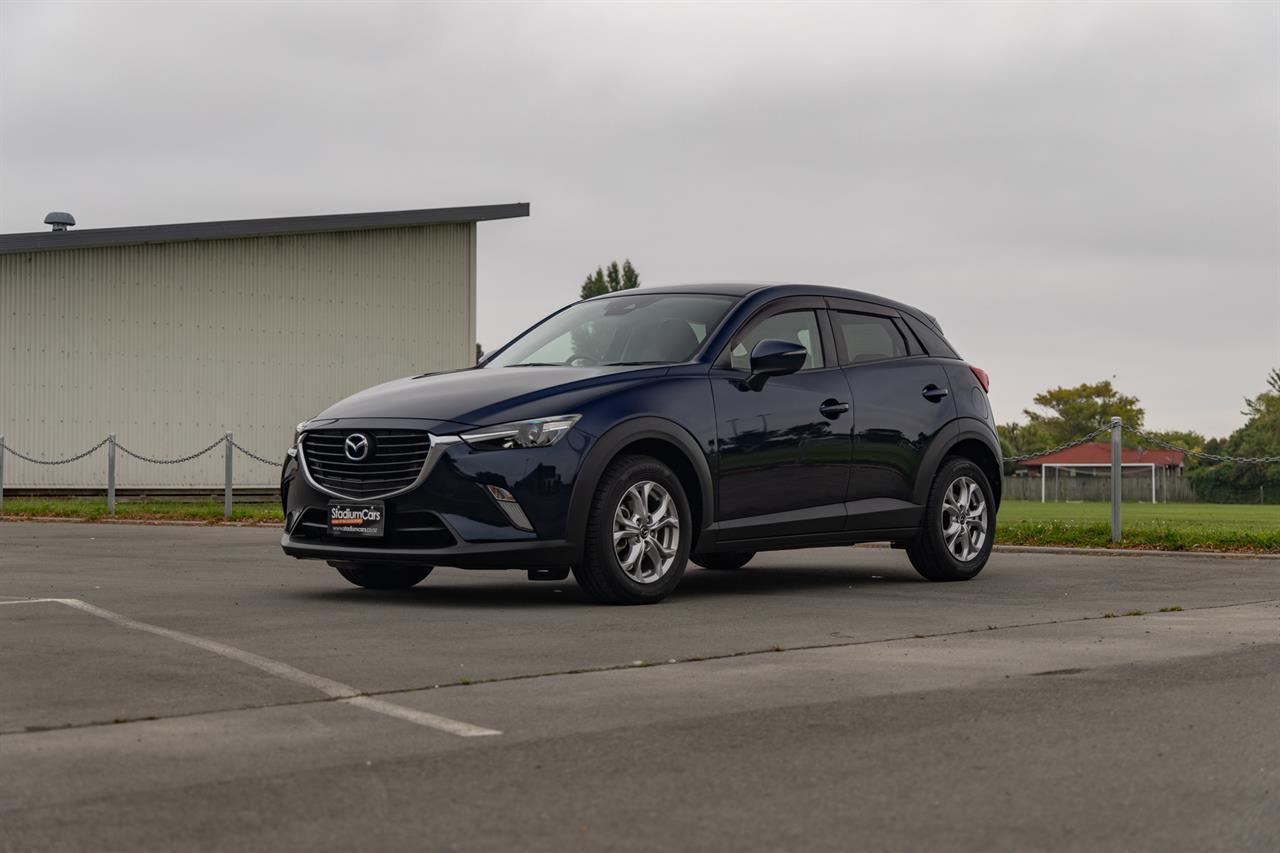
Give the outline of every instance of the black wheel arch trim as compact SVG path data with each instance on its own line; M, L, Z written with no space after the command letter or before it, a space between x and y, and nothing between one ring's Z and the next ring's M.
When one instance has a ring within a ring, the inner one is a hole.
M964 417L953 420L940 430L924 457L914 491L914 502L922 507L926 504L934 478L944 459L962 441L976 440L984 444L993 455L998 471L1002 470L1003 460L1001 448L997 439L987 424L975 418ZM990 484L995 494L997 509L1001 498L1001 484L998 480Z
M570 500L567 528L567 539L572 543L576 560L581 557L591 502L606 467L626 445L646 439L661 440L676 447L687 460L697 476L700 495L686 495L688 501L699 500L701 508L701 524L691 545L696 544L697 537L714 518L714 488L710 466L697 441L684 427L672 421L657 416L641 416L624 421L611 428L598 438L588 452L575 480Z

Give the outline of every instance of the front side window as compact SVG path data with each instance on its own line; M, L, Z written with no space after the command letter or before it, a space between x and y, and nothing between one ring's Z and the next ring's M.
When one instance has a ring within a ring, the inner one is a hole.
M746 371L750 369L750 354L753 347L762 340L773 339L799 344L805 348L807 356L802 370L821 368L824 364L817 312L811 309L784 311L768 317L754 324L738 337L734 338L729 347L731 368Z
M714 329L736 301L736 297L696 294L645 294L637 293L578 303L549 318L523 335L485 364L485 368L532 366L604 366L630 364L662 364L686 362L696 354L709 332Z
M901 331L889 317L841 311L833 311L831 315L836 336L843 341L845 362L850 364L904 357L911 352Z

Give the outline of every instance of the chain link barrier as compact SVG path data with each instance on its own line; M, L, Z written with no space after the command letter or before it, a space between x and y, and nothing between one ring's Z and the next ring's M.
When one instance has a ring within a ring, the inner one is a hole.
M1029 454L1003 457L1005 462L1017 462L1039 457L1045 456L1075 447L1089 442L1100 435L1110 433L1111 425L1105 425L1082 437L1059 445L1055 447Z
M274 466L281 465L280 460L274 460L262 457L248 450L232 440L231 445L242 454L255 461L265 464Z
M116 449L128 456L141 461L161 465L169 465L178 464L194 460L208 453L224 443L225 439L220 438L208 446L196 452L185 456L169 459L152 458L135 452L116 442Z
M1280 456L1254 457L1241 457L1219 454L1213 454L1201 451L1180 447L1150 434L1139 428L1126 424L1122 424L1122 429L1140 437L1151 443L1168 450L1178 451L1188 455L1214 462L1227 462L1239 464L1263 464L1280 463Z
M82 453L64 459L48 460L28 456L5 444L0 442L0 449L15 456L15 457L34 464L50 466L64 465L84 459L110 442L109 436Z
M1179 446L1159 438L1129 424L1121 424L1122 430L1137 436L1152 444L1165 449L1179 452L1213 462L1226 462L1238 464L1267 464L1280 463L1280 456L1250 457L1241 457L1209 453ZM1089 442L1101 435L1109 434L1112 427L1107 424L1082 437L1048 449L1029 454L1003 457L1005 462L1018 462L1054 454Z
M1280 463L1280 456L1244 457L1209 453L1179 446L1159 438L1129 424L1122 424L1122 429L1156 446L1214 462L1226 462L1238 464L1271 464ZM188 455L167 459L151 457L131 450L117 441L115 447L125 455L150 464L167 465L180 464L194 460L211 452L226 441L225 437L220 437L204 448ZM1104 434L1109 434L1112 426L1104 425L1081 437L1035 453L1004 457L1005 462L1019 462L1064 451L1089 442ZM104 439L81 453L62 459L41 459L27 455L1 442L0 449L22 460L39 465L53 466L69 464L88 457L109 443L111 438ZM232 447L248 458L259 463L274 466L279 465L280 461L258 455L232 440Z
M169 459L155 458L133 451L116 441L115 448L125 455L143 462L161 465L173 465L192 461L209 453L225 443L225 437L220 437L212 443L195 453ZM83 452L67 458L51 460L33 457L22 453L4 443L0 443L0 450L22 460L35 464L49 466L64 465L84 459L111 442L109 437ZM238 451L254 461L273 466L279 465L281 461L265 458L246 449L233 440L231 444Z

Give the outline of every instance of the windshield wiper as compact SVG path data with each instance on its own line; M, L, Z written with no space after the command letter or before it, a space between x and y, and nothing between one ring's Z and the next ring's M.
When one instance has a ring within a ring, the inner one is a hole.
M515 364L506 365L507 368L532 367L559 366L566 366L562 363L538 362L527 362Z
M601 366L632 366L655 365L663 365L676 363L668 360L648 360L646 361L619 361L602 363Z

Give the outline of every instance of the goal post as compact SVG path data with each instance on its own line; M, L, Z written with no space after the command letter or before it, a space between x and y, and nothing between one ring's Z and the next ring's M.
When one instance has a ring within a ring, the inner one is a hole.
M1041 502L1045 503L1047 499L1046 494L1046 486L1048 479L1048 469L1054 469L1056 478L1060 469L1101 468L1110 469L1114 466L1110 463L1042 463L1041 468ZM1151 501L1154 505L1157 499L1156 495L1157 463L1121 463L1121 468L1146 468L1150 470L1151 480Z

